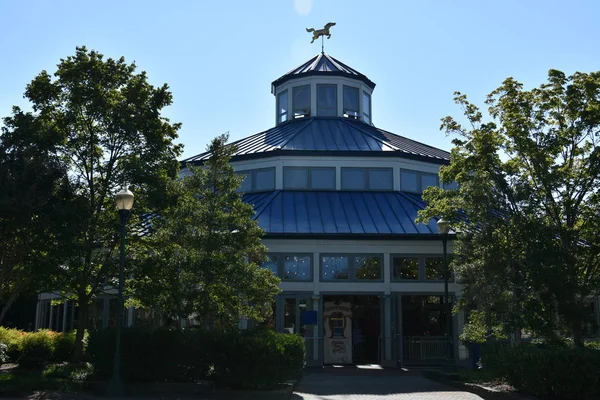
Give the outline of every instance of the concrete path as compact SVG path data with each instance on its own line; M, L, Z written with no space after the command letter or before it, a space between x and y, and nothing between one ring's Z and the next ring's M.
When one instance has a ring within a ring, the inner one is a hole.
M457 390L432 380L422 377L419 372L413 373L394 370L368 370L352 368L330 368L317 370L305 370L304 375L291 398L293 400L474 400L482 398L474 394Z

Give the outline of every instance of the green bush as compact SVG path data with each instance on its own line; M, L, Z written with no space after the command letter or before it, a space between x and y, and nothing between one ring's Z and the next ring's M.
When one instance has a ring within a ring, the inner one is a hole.
M122 364L123 380L130 381L174 382L196 382L200 380L210 379L225 387L264 388L271 387L296 376L304 366L304 340L297 335L279 334L264 330L243 331L237 330L227 332L194 330L177 331L163 330L150 331L141 329L127 328L122 331ZM115 330L104 330L90 333L87 354L98 377L107 379L111 375L115 341Z
M570 348L541 348L531 345L510 346L506 345L496 345L487 349L483 356L483 364L484 368L493 372L498 376L503 378L518 390L546 399L600 399L600 351L588 349Z
M22 338L26 333L22 331L15 329L11 329L0 327L0 343L4 343L6 346L6 355L8 359L4 362L16 362L18 359L21 353L20 347Z
M24 368L38 368L49 362L53 359L54 351L54 337L56 333L46 330L37 332L25 334L22 339L20 345L21 354L18 359L19 365Z
M53 335L54 347L54 351L52 359L59 362L70 361L71 357L74 347L76 331L72 331L65 333L58 333Z

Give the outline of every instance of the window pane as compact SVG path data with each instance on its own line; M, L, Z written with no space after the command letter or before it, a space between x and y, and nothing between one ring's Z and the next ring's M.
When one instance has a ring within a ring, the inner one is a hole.
M285 189L304 189L308 188L308 168L283 168L284 180L283 184Z
M366 92L363 92L362 111L363 109L363 119L366 123L370 123L371 121L371 117L370 113L371 108L370 103L371 98L370 97Z
M391 168L388 169L373 169L369 170L369 189L374 190L393 190L393 173Z
M354 258L354 265L355 267L356 279L361 280L377 280L381 279L381 261L380 257L372 257L358 256Z
M252 178L251 180L252 175L251 171L240 171L242 172L238 172L238 174L245 176L245 177L239 189L240 192L247 192L251 191L252 187Z
M357 190L366 189L366 170L357 168L342 168L342 189L347 190Z
M321 262L322 278L325 280L337 280L348 279L348 274L349 268L348 257L344 256L335 256L333 257L322 257Z
M279 276L278 269L279 256L275 255L268 255L266 261L262 263L261 267L266 268L272 271L275 276Z
M425 259L425 263L426 279L431 280L444 280L444 270L443 257L432 257Z
M293 87L293 102L292 104L293 108L293 118L297 118L310 115L310 85L303 85L305 86Z
M422 174L421 177L421 190L424 191L427 187L432 186L438 186L438 179L437 175L429 174Z
M287 120L288 106L288 92L286 91L282 93L281 93L278 98L278 122L283 122Z
M392 273L392 278L395 280L419 280L419 258L395 257L393 258Z
M320 116L337 116L337 85L317 85L317 104L318 110L317 114Z
M349 115L347 116L358 118L359 116L359 89L354 87L344 86L343 89L343 104L344 114Z
M266 170L259 170L254 172L254 176L255 180L254 185L254 190L257 191L273 190L275 186L275 173L274 169L270 169Z
M418 192L418 188L417 173L409 171L401 171L401 190L409 192Z
M289 280L311 280L311 271L310 256L284 256L284 279Z
M328 189L335 190L336 185L335 178L335 168L311 168L310 183L310 187L313 189Z

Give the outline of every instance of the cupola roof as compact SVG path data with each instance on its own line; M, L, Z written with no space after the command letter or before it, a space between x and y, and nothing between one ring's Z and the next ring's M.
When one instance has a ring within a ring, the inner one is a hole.
M284 83L292 79L307 76L343 76L361 80L372 89L374 89L375 85L368 77L342 62L327 54L319 53L319 54L272 82L272 87L275 88Z

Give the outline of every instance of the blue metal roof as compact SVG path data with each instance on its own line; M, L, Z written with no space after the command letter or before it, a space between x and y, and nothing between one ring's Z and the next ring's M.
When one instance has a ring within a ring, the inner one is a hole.
M397 236L417 236L438 235L435 221L431 220L428 225L414 223L418 211L426 206L420 196L402 192L355 192L333 191L273 191L271 192L244 194L244 201L254 206L256 212L255 217L268 236L293 235L338 236L342 235Z
M418 159L445 165L450 160L448 152L375 127L354 119L339 117L312 117L285 122L270 129L232 143L238 148L232 160L289 154L290 155L324 155L333 156L340 155L381 156L385 155L398 157ZM206 152L186 159L182 163L201 163L210 157L210 153Z
M323 53L318 54L306 62L290 71L276 80L272 82L272 87L276 88L278 86L294 78L314 75L343 76L361 80L373 90L376 84L373 82L363 74L331 56Z

